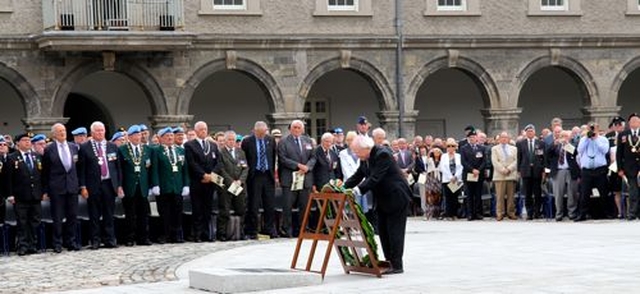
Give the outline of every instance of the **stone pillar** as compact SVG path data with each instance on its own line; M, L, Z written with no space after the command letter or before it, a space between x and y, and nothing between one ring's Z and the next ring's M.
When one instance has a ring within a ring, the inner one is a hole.
M281 130L283 136L289 135L288 127L292 121L298 119L303 121L308 118L310 114L305 112L280 112L278 113L274 113L267 115L268 122L270 129L276 128ZM306 129L309 126L305 126Z
M57 123L62 123L64 124L70 119L65 117L36 117L32 118L23 118L22 121L25 126L26 131L31 132L35 134L45 134L48 136L50 135L52 126Z
M589 106L583 108L582 111L584 115L585 122L596 122L600 126L600 130L606 130L608 125L613 117L618 116L622 106Z
M480 110L484 117L486 131L488 136L494 136L498 134L503 131L507 131L512 137L516 137L519 133L519 116L522 111L521 108L510 108L506 109L486 109Z
M388 141L398 138L399 132L399 111L381 111L376 113L379 119L380 127L384 129L386 133Z
M157 115L149 117L151 124L151 128L156 132L168 126L175 127L179 126L184 127L189 125L193 119L194 115Z
M419 111L417 110L413 110L411 111L407 111L405 112L402 124L403 133L398 135L400 136L398 137L403 137L407 139L407 140L411 142L412 141L416 131L416 120L418 116Z

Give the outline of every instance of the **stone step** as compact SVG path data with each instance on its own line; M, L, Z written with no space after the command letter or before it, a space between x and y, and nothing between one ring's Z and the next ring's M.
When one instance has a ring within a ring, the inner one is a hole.
M189 284L191 288L218 293L237 293L255 291L259 291L317 285L322 283L322 276L319 274L287 269L263 268L208 268L189 271Z

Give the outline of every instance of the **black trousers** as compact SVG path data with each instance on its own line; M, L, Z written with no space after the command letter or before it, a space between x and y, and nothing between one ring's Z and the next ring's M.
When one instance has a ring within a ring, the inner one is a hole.
M627 219L634 219L639 217L638 211L639 203L640 203L637 177L633 176L627 177L628 182L629 204L629 208L628 212Z
M542 210L543 205L542 194L542 179L539 177L522 177L522 192L525 196L525 203L527 214L529 218L539 218Z
M74 248L78 247L76 240L77 217L78 209L78 195L74 193L68 194L52 195L50 196L51 206L51 210L53 221L53 245L55 249L64 245L66 248ZM66 219L64 223L63 225L63 219Z
M228 230L228 224L230 217L230 210L234 210L234 216L239 216L242 220L245 214L246 208L246 192L244 191L237 196L230 193L226 191L220 193L218 201L219 213L217 225L217 233L218 237L228 238L227 234Z
M90 224L91 240L92 244L100 245L101 237L104 244L108 246L116 246L116 241L114 227L114 214L116 193L112 185L111 180L103 180L100 185L100 189L90 194L87 200L90 219Z
M483 180L479 180L478 182L465 182L466 190L467 198L466 196L467 214L467 218L470 219L478 218L482 217L482 202L481 195L482 197Z
M156 197L158 212L163 225L163 232L159 239L168 239L170 241L182 241L183 239L181 234L182 224L183 198L181 195L175 194L164 194Z
M191 195L193 218L193 237L194 241L210 241L216 239L211 234L209 226L211 222L213 200L215 188L213 183L204 184L200 183L191 186L190 191Z
M447 183L443 183L442 187L443 195L444 193L445 209L445 214L444 212L445 217L457 217L458 207L458 198L461 192L461 189L458 189L455 193L451 192L451 191L447 185L449 184Z
M40 201L30 201L28 202L16 202L14 205L14 209L17 222L17 246L18 251L36 251L37 247L37 234L41 219L41 205Z
M298 221L297 223L299 227L302 223L302 222L308 201L310 189L306 188L299 191L291 191L291 187L282 187L283 191L283 230L290 235L292 235L296 232L300 232L306 228L297 228L292 227L292 208L294 207L298 208Z
M275 181L268 173L256 171L251 178L247 180L247 203L248 207L247 214L245 218L245 234L250 235L255 235L258 233L259 221L259 213L260 203L262 203L264 224L263 222L262 233L273 236L277 235L274 222L275 216L275 210L274 206L275 198Z
M580 192L580 197L578 202L579 218L582 219L586 219L590 213L589 208L590 198L593 193L593 189L597 189L601 199L607 196L607 177L608 167L604 166L594 169L587 169L583 168L581 172ZM630 186L632 184L632 177L628 178Z
M403 269L403 260L402 260L404 249L404 243L406 226L408 211L408 204L405 208L391 212L384 212L379 209L377 210L379 235L383 251L385 257L391 264L394 269Z
M122 200L123 206L125 213L125 222L126 226L125 239L126 242L135 242L133 241L144 242L149 240L149 220L150 208L148 199L143 193L138 185L135 190L134 195L126 195Z

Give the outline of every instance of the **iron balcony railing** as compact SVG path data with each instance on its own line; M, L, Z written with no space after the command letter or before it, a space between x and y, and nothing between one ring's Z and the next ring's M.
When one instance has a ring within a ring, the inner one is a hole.
M173 30L182 29L184 25L184 17L183 0L43 0L43 16L44 30L72 30L81 31L104 30L120 30L143 31Z

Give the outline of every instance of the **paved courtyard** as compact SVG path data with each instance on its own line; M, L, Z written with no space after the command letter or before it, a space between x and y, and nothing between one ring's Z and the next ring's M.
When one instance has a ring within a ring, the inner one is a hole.
M581 223L536 221L497 222L490 220L478 222L446 222L412 219L408 224L405 257L405 274L378 278L360 275L345 275L334 252L332 256L326 278L321 286L269 291L263 293L358 293L375 291L415 293L591 293L636 292L640 287L640 222L596 221ZM278 240L231 243L218 243L168 245L74 252L55 255L50 253L25 257L12 256L0 258L0 293L25 293L62 291L76 289L68 293L202 293L188 287L188 270L209 267L265 267L287 269L290 264L295 240Z

